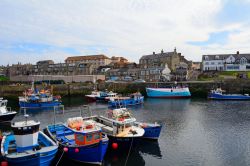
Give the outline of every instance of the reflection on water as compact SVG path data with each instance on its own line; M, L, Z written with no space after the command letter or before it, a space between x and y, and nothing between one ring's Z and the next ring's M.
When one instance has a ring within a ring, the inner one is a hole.
M162 132L159 141L141 141L139 145L132 150L127 161L127 165L134 165L138 166L147 165L147 166L156 165L164 166L169 165L219 165L250 165L250 112L250 101L218 101L196 100L187 99L179 100L157 99L146 99L144 105L135 107L131 107L131 111L138 121L147 122L158 122L163 124ZM79 116L79 111L86 102L83 97L76 97L72 98L64 98L63 100L65 107L65 115L61 112L57 112L56 121L65 121L68 117ZM54 122L53 111L49 110L33 110L27 112L33 119L41 121L41 129ZM128 154L119 155L111 153L107 153L103 164L108 166L111 165L125 165ZM106 103L90 103L92 114L104 115L108 109ZM72 162L64 158L59 165L79 165L81 164ZM7 131L11 128L7 125L0 124L0 131ZM18 114L14 120L23 120L22 114ZM91 114L85 109L82 114L86 115ZM9 102L16 106L14 101Z

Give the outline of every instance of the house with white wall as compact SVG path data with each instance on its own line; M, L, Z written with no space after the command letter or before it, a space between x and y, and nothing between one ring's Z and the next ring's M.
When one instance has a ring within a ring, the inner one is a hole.
M250 54L240 54L238 50L236 54L223 54L207 55L203 55L202 58L202 70L205 71L250 71Z

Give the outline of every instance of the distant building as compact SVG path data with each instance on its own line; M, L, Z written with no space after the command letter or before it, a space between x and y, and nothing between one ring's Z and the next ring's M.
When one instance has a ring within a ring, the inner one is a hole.
M118 62L127 63L128 61L126 58L122 57L118 57L112 56L111 59L111 63L117 63Z
M133 79L138 79L139 77L139 75L140 69L138 64L132 62L130 63L115 63L116 65L111 67L113 68L109 70L106 73L106 79L114 79L123 80L127 77L131 77Z
M141 66L140 78L144 79L147 81L161 81L163 80L168 81L173 78L179 79L179 78L183 76L186 81L186 76L181 75L179 75L181 71L185 75L188 71L183 72L183 70L188 70L191 68L191 61L186 60L184 56L179 53L178 54L175 48L173 52L164 52L162 49L160 53L157 53L153 52L153 54L147 55L142 56L140 59L140 68ZM162 73L162 71L170 71L166 74ZM184 69L183 65L185 64L185 69Z
M192 62L192 64L191 69L194 70L201 70L201 62Z
M250 54L240 54L238 50L236 54L223 54L207 55L203 55L202 58L202 70L205 71L249 71L250 69Z
M163 65L165 66L153 67L142 69L140 69L139 78L144 80L148 82L152 82L165 81L163 82L167 81L170 81L171 77L170 72L171 74L171 70L169 69L167 64Z
M176 66L176 70L174 74L176 82L177 81L186 81L188 77L188 70L189 72L188 67L188 65L186 63L182 62L180 64Z
M101 54L99 55L92 55L82 56L78 56L70 57L66 58L65 62L68 64L77 63L89 63L93 65L94 70L98 70L96 69L100 66L104 66L107 65L111 63L111 59L105 55Z
M175 48L173 52L164 52L162 49L160 53L157 53L153 52L153 54L147 55L142 56L139 61L141 68L146 68L163 67L167 63L168 66L171 71L175 71L176 67L181 61L182 58L181 53L177 53L176 49Z

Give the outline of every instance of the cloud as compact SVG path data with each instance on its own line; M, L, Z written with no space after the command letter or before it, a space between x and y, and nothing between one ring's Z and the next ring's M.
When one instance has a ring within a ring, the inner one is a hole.
M185 55L188 59L197 60L201 60L202 53L212 52L212 48L231 48L236 49L236 44L232 40L247 42L245 34L248 29L245 20L230 20L223 22L223 18L232 11L224 7L230 2L223 0L120 0L76 0L72 1L62 0L58 1L54 0L28 1L23 0L15 1L1 0L0 5L1 14L0 17L0 55L2 64L22 62L33 62L44 59L51 59L57 62L62 62L68 56L76 55L97 54L103 53L109 56L123 56L132 61L138 62L139 58L143 55L162 50L167 51L172 51L176 46L178 51ZM224 37L218 36L222 32L226 33ZM203 41L203 45L196 44ZM242 0L242 4L248 3ZM245 51L250 51L247 47ZM223 42L217 42L223 40Z

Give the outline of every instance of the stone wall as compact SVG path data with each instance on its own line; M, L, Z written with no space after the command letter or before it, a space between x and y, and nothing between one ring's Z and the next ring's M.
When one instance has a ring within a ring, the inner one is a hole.
M51 80L64 80L65 83L76 82L84 82L89 81L94 82L99 79L101 80L105 80L105 75L75 75L71 76L57 75L28 75L30 76L24 75L20 75L22 76L12 76L10 77L10 81L14 81L27 82L31 81L30 82L34 80L34 81Z

